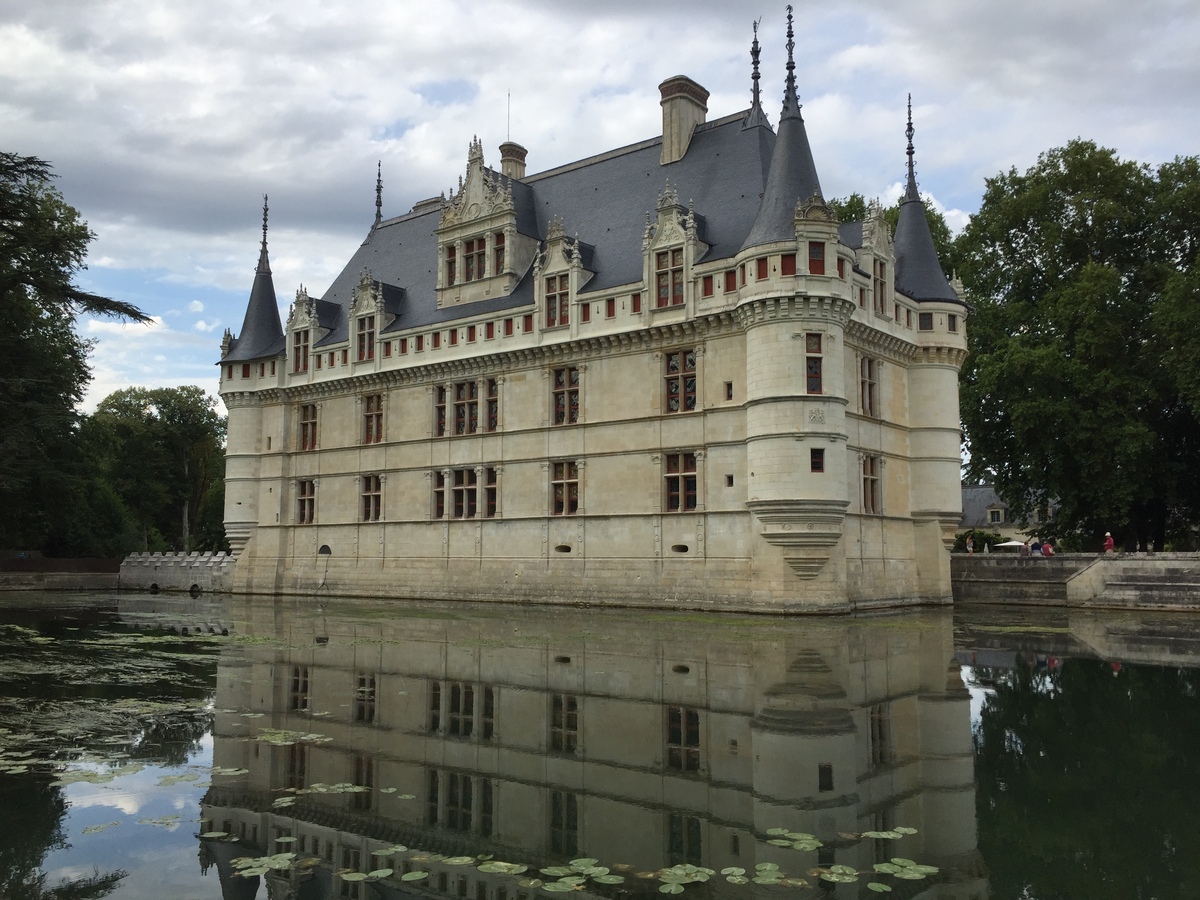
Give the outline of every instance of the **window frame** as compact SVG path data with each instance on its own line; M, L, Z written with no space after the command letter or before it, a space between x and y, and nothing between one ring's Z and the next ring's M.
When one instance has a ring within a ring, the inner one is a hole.
M551 370L551 424L555 426L574 425L580 421L580 369L576 366L565 366Z
M664 390L663 414L668 414L696 412L699 408L698 397L699 380L698 375L698 351L693 347L663 352Z
M364 523L379 522L382 517L382 476L377 473L361 475L360 495L361 499L360 508L361 517L360 521Z
M663 512L670 514L695 512L699 507L698 459L696 451L675 451L663 454Z

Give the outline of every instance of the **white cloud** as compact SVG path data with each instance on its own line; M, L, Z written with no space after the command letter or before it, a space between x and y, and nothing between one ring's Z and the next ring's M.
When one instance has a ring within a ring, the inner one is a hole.
M204 320L198 320L193 324L193 328L198 331L207 333L215 330L220 324L220 320L214 320L211 322L207 322Z
M259 252L262 193L270 194L269 246L278 295L285 299L302 281L319 296L360 243L373 218L375 162L383 160L384 215L395 215L457 183L471 136L479 134L491 163L508 134L528 148L532 173L659 133L658 81L686 73L710 90L710 118L744 109L750 95L748 47L755 13L722 0L695 0L686 19L663 19L658 4L620 0L585 8L542 0L501 0L489 8L487 28L463 29L478 13L469 0L445 0L435 16L415 0L378 4L307 0L249 15L237 0L182 4L127 0L116 17L107 4L49 3L0 5L0 106L8 148L52 161L60 188L97 234L87 274L107 284L135 274L142 282L136 302L159 318L181 308L211 321L240 322ZM985 176L1035 163L1038 153L1081 135L1153 164L1199 147L1200 8L1174 0L1014 1L1008 4L947 4L942 0L850 0L797 12L797 78L818 169L826 195L881 197L904 175L904 101L913 93L919 185L945 205L948 223L958 228L979 203ZM763 104L777 122L784 72L783 4L765 11L761 29ZM89 336L142 343L138 331L87 326ZM211 340L191 356L167 353L189 367L218 354ZM157 366L163 378L183 373L173 364ZM176 334L157 327L148 333L155 342Z

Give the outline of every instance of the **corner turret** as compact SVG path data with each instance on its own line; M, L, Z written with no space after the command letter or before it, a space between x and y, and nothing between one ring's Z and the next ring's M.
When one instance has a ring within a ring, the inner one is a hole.
M267 246L268 208L266 195L264 195L262 239L258 264L243 324L238 336L229 342L229 348L222 358L221 363L244 362L283 355L287 346L278 309L269 261Z
M900 206L894 241L895 258L895 290L911 299L919 301L960 301L959 297L945 276L938 257L915 179L911 94L908 102L907 143L907 187Z
M797 204L822 194L796 91L792 7L788 5L787 50L788 54L786 88L780 121L766 184L757 217L743 245L744 250L771 243L796 240L794 221Z

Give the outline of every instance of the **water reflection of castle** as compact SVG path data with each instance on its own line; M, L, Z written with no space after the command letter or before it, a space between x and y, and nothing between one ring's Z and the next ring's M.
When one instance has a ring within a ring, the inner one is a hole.
M318 613L290 601L239 609L237 630L250 637L239 662L221 666L213 765L250 770L244 779L216 779L201 813L213 828L237 834L258 854L292 848L327 862L295 897L395 897L401 883L357 884L330 878L330 869L427 868L429 881L403 885L405 892L487 900L526 900L541 892L519 887L517 878L372 853L396 843L450 856L491 853L500 859L546 866L583 855L642 871L688 862L716 869L770 862L799 875L816 865L845 864L864 870L897 854L939 866L937 898L985 898L987 887L977 850L969 705L954 658L951 617L937 612L878 624L850 619L797 620L689 619L609 612L375 608L366 614ZM825 847L806 853L765 843L769 828L816 834ZM268 727L320 737L283 746L250 739ZM901 842L844 836L899 825L919 829ZM334 792L300 794L292 807L271 807L289 789L341 784ZM931 882L906 882L899 895L922 896ZM227 897L239 889L222 865ZM714 881L707 888L731 894L734 886ZM857 897L862 883L836 889ZM270 897L285 896L286 885L275 884Z

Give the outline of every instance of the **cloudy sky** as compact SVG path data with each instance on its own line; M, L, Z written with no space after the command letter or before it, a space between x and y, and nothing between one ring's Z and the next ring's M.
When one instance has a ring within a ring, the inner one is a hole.
M528 147L530 174L661 133L658 82L677 73L691 76L710 91L710 119L745 109L749 105L752 20L761 16L764 107L777 123L784 77L785 5L706 1L608 0L585 4L559 0L423 0L243 2L151 0L0 0L0 149L49 160L63 194L96 233L82 287L137 304L156 319L151 327L84 320L80 329L96 342L89 406L119 387L198 384L215 394L220 335L240 329L257 259L263 193L270 194L270 259L283 312L300 283L320 296L366 234L374 217L375 162L382 161L385 218L451 187L465 170L468 142L477 134L492 165L506 136ZM913 94L919 183L958 228L977 208L986 178L1011 167L1027 168L1042 151L1082 136L1149 164L1200 152L1200 5L1191 0L844 0L796 9L797 79L817 166L826 195L895 198L904 173L905 95Z

